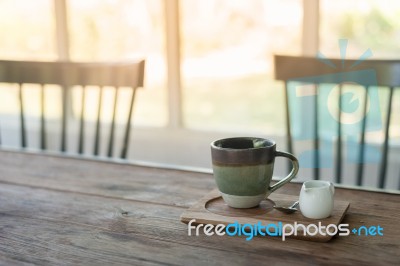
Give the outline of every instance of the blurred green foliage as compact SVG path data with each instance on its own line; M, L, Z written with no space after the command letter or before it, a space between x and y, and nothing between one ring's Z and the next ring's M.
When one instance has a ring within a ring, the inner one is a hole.
M370 48L373 50L385 51L383 53L388 54L388 53L392 54L400 50L399 44L400 38L400 22L398 19L400 12L393 12L389 14L385 14L378 7L373 7L367 13L348 11L342 15L342 17L337 20L338 22L337 31L340 36L345 36L350 39L357 46Z

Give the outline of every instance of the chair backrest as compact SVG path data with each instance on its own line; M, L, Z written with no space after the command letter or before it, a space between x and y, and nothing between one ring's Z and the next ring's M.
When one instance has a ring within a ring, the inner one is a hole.
M27 139L26 116L24 109L23 92L22 85L28 83L41 85L40 120L40 145L41 149L46 150L46 136L45 111L45 94L44 85L51 84L55 84L60 86L62 90L62 123L60 152L67 152L67 130L68 112L69 90L74 86L82 86L82 110L80 116L80 121L78 143L78 152L83 154L85 125L85 95L87 86L98 86L100 89L99 100L97 108L97 117L94 141L94 146L93 155L98 156L100 144L100 133L103 87L108 86L115 88L113 112L108 143L108 149L107 156L112 157L114 142L117 100L117 92L120 87L128 87L132 89L128 116L125 125L124 134L121 153L120 157L124 159L127 157L133 108L136 89L143 86L144 68L144 60L109 63L89 63L67 62L14 61L0 60L0 82L5 83L13 83L19 85L19 103L20 131L21 147L24 148L28 147Z
M387 174L388 161L389 133L391 122L394 89L400 87L400 60L349 60L322 58L275 55L274 59L275 69L275 79L284 81L285 88L286 123L287 143L287 147L290 152L293 152L293 134L290 121L291 121L289 89L289 83L296 82L314 84L313 115L313 145L312 149L316 151L313 154L313 171L314 179L320 179L320 128L318 118L320 110L318 98L322 84L338 84L338 95L342 95L342 90L343 84L348 78L348 82L354 81L365 89L365 94L362 110L364 117L361 121L361 129L357 154L358 158L356 185L361 186L363 185L366 142L366 125L367 121L366 117L368 102L368 92L373 87L378 87L379 90L387 89L388 93L387 106L384 108L387 114L383 123L384 139L382 145L382 154L379 167L378 180L377 187L384 188ZM335 181L342 184L343 148L342 103L341 97L338 97L338 101L337 126L335 134L337 138L335 150L336 150L335 163Z

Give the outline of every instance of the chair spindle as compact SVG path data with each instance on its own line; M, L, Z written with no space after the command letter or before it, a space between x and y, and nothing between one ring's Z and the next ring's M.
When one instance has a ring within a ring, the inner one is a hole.
M341 183L342 181L342 127L341 123L342 103L341 99L342 91L342 84L338 84L338 120L337 137L338 135L336 146L336 166L335 179L336 183Z
M319 92L319 87L316 83L314 86L315 91L314 104L314 112L315 116L314 121L314 159L314 179L319 181L320 177L319 175L320 171L319 167L320 169L319 143L319 139L318 120L318 116L319 118L318 112L318 104L319 96L318 98Z
M23 84L19 84L19 93L20 111L20 118L21 136L21 146L22 148L26 148L27 146L26 133L25 118L24 113L23 94Z
M129 112L127 120L124 138L123 142L123 146L121 154L121 159L126 159L127 157L128 150L129 146L130 133L131 125L131 118L133 113L133 109L136 91L136 87L132 89L132 94L131 99Z
M117 87L115 87L114 99L113 112L111 125L109 142L108 153L108 157L112 157L113 153L114 136L115 132L115 121L117 105L118 98L118 94L119 88Z
M41 84L40 93L40 103L41 107L40 121L40 143L40 147L42 150L46 150L47 149L46 140L46 136L45 117L45 91L44 84Z
M385 185L388 155L389 134L390 127L390 123L392 107L394 88L390 86L389 91L390 89L389 96L387 110L386 122L385 127L385 136L383 144L383 151L379 174L378 183L379 188L384 188Z
M285 106L286 124L286 129L287 139L286 137L287 143L287 148L288 152L293 154L293 150L292 135L291 131L290 114L288 92L288 85L286 81L284 83L285 88L284 89ZM292 163L290 162L288 162L288 171L290 172L292 168Z
M359 149L358 160L358 168L356 184L359 186L362 186L363 177L364 165L364 161L365 153L364 155L365 149L365 136L367 119L366 114L367 116L367 110L369 94L368 92L369 88L367 85L365 88L364 102L363 111L363 116L361 130L361 136Z
M81 108L80 121L79 140L78 152L79 154L83 154L84 147L84 143L85 125L85 111L86 93L86 86L82 86Z
M94 156L98 156L100 147L99 148L100 142L100 132L101 118L102 104L103 92L103 88L102 85L99 89L99 99L97 112L96 129L95 135L94 152Z

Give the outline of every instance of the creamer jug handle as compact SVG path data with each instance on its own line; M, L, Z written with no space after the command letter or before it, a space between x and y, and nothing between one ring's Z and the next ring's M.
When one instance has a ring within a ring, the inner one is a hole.
M333 197L335 190L334 186L332 182L330 182L330 188L331 194Z

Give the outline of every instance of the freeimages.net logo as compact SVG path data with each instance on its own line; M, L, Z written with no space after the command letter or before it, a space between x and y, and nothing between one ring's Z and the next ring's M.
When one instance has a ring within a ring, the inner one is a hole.
M364 121L368 121L365 125L365 133L380 131L382 127L376 71L372 69L353 70L372 55L371 49L366 50L354 64L346 66L345 61L347 45L347 39L339 40L340 53L342 61L342 65L335 65L321 53L317 54L317 59L334 70L332 74L321 75L297 78L288 81L288 95L290 104L291 122L293 129L293 136L296 141L312 141L316 138L314 125L316 96L318 103L318 127L320 131L320 142L319 153L325 159L320 161L320 168L332 168L334 141L338 136L337 128L340 122L342 134L346 142L346 160L351 163L360 163L357 149L359 138ZM305 168L314 168L313 159L316 151L308 148L299 154L300 165ZM366 143L363 156L363 162L377 162L380 158L380 150ZM312 89L314 86L318 86L318 90ZM337 94L341 91L341 95Z

